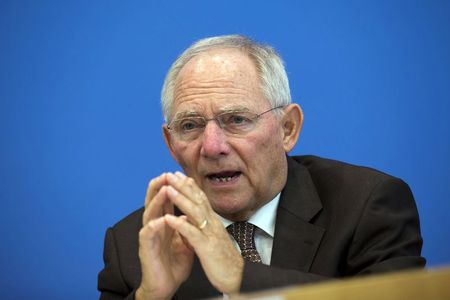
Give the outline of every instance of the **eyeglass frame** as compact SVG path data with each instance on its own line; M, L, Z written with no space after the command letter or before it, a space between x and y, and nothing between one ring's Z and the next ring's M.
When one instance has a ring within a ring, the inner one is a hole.
M207 118L203 116L198 116L194 117L197 119L201 119L204 121L204 125L201 129L203 131L209 121L211 121L215 120L218 126L222 129L226 131L227 131L226 126L220 118L220 116L228 114L235 112L236 113L242 113L242 111L231 111L229 112L224 112L217 115L211 118ZM283 108L286 106L284 105L279 105L279 106L271 108L270 109L265 111L258 114L254 114L253 118L248 118L252 121L255 122L263 115L274 110ZM169 131L179 135L181 134L175 130L171 125L175 122L177 122L186 119L190 119L187 117L185 118L181 118L173 120L169 123L166 126Z

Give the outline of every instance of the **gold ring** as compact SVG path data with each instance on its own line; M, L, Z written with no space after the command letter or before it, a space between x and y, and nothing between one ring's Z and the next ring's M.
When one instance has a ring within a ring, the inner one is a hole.
M198 229L202 230L203 229L205 228L208 222L206 218L198 227Z

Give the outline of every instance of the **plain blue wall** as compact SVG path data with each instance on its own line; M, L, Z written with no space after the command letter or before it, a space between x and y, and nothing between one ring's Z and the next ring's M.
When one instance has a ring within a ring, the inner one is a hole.
M377 168L402 178L410 184L417 200L425 243L423 252L432 267L450 263L450 123L449 119L450 81L450 2L446 0L325 1L28 1L0 0L0 197L1 201L0 220L0 298L5 299L92 299L99 297L96 288L97 273L102 267L102 249L105 228L142 205L147 181L162 172L178 169L166 150L161 136L160 89L166 71L178 54L196 39L217 34L242 33L275 46L285 59L294 99L304 108L305 125L294 154L314 154Z

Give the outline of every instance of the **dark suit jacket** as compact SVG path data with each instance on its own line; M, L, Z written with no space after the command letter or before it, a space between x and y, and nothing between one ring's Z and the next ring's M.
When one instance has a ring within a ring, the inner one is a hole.
M365 274L377 273L424 266L426 260L420 256L422 243L417 210L413 197L409 188L403 181L375 170L311 156L288 157L288 177L286 185L282 192L277 212L271 266L245 262L241 291L245 292L294 284L306 283L326 279ZM99 274L98 288L102 292L101 299L133 299L135 290L139 286L141 274L138 253L138 233L142 225L142 208L123 219L113 227L108 229L106 234L104 255L105 267ZM221 294L211 286L198 261L195 260L191 276L181 286L174 297L181 299L192 299L216 296Z

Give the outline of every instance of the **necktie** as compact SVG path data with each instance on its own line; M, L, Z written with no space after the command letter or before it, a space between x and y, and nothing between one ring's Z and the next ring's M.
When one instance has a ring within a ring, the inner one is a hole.
M256 249L254 240L255 228L253 224L246 222L235 222L227 227L227 231L231 234L238 244L241 250L241 254L243 258L247 260L252 262L261 263L261 259Z

